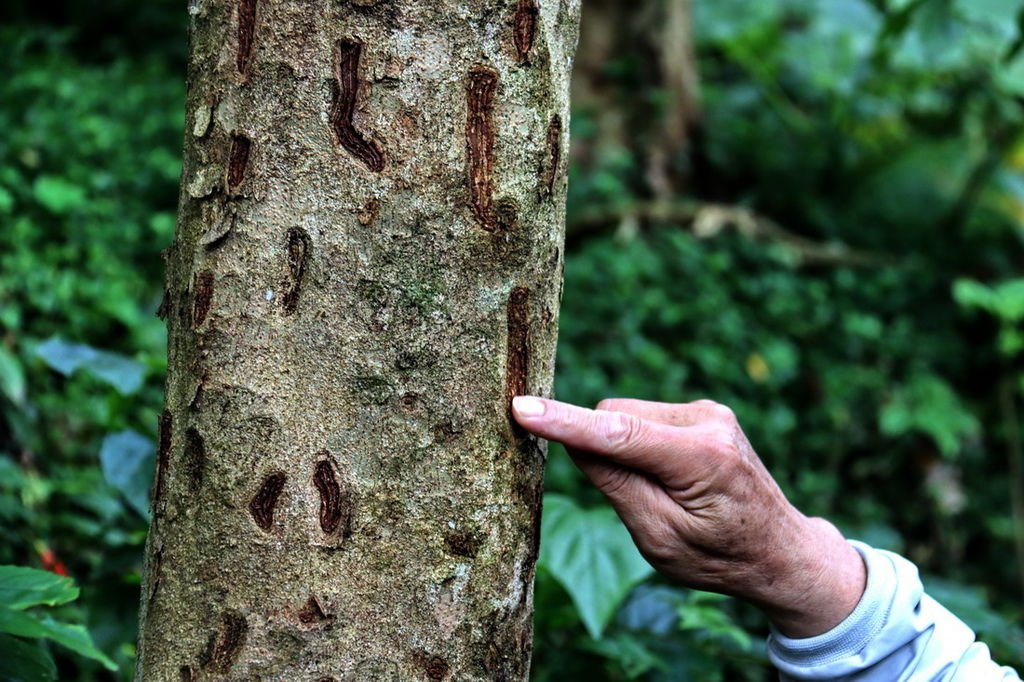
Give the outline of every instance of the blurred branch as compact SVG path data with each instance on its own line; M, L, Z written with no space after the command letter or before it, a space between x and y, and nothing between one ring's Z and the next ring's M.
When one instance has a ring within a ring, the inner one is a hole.
M982 192L995 175L1002 165L1006 151L1023 130L1020 125L998 125L998 123L989 123L987 127L989 131L987 137L987 148L984 155L968 176L958 196L940 225L940 229L951 229L959 227L967 218L976 204Z
M745 44L738 43L724 46L726 54L761 88L760 93L768 107L777 115L782 122L794 131L808 133L814 130L815 124L814 119L808 115L780 84L780 79L763 57Z
M896 264L898 259L890 255L857 250L837 242L825 243L812 240L789 231L772 220L746 208L696 202L665 202L654 201L629 205L620 210L610 209L582 213L570 222L566 245L571 248L585 237L613 229L638 228L641 223L654 224L670 223L688 228L697 238L706 239L730 230L752 239L782 246L788 250L799 266L862 267L881 267Z

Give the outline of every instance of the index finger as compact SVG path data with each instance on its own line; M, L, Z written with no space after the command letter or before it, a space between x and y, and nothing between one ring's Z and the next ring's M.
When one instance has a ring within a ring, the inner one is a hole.
M621 412L635 415L644 419L679 427L696 426L713 422L720 422L733 418L731 410L725 406L707 399L684 403L671 403L624 398L607 398L600 401L594 408L599 411Z
M678 484L690 468L689 463L694 456L701 457L700 439L695 431L646 420L631 414L588 409L557 401L530 397L516 397L513 402L513 413L520 425L538 436L563 443L570 448L606 457L617 464L650 473L669 484Z

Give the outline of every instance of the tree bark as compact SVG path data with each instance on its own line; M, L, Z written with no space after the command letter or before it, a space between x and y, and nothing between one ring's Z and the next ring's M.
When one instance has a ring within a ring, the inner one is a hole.
M532 635L532 582L537 549L544 451L509 420L511 395L550 393L561 282L568 130L568 86L579 12L579 0L348 0L312 3L283 0L192 0L186 136L178 228L167 266L168 372L144 579L136 680L519 680L527 678Z

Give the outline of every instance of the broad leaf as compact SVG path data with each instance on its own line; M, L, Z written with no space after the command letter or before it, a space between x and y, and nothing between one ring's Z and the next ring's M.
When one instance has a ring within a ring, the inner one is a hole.
M6 607L10 609L22 609L39 605L54 606L67 603L77 598L80 592L71 579L46 571L25 567L0 565L0 607Z
M17 357L1 344L0 347L0 394L4 395L14 404L20 406L24 404L26 393L26 382L23 369Z
M16 638L0 634L0 680L7 682L41 682L55 680L57 676L56 666L51 656L36 643L23 641Z
M679 620L678 608L686 602L686 592L680 588L658 585L643 584L639 586L630 593L629 597L618 612L618 622L628 630L647 632L665 638L677 628Z
M24 638L44 638L55 642L87 658L97 661L109 670L117 670L117 665L93 644L90 634L83 626L61 623L48 616L35 617L33 614L8 608L0 607L0 632Z
M631 536L611 508L582 509L570 499L560 495L545 495L539 567L550 572L569 594L586 628L594 639L599 639L621 603L633 587L654 571L636 549Z
M153 442L135 431L127 430L121 432L109 434L104 438L100 452L101 467L106 481L125 496L130 505L144 518L149 517L149 494L153 477L155 448Z
M57 337L52 337L37 347L36 354L53 369L67 376L81 369L112 386L123 395L130 395L138 391L142 386L145 372L142 364L123 355L99 350L83 344L76 344L65 341Z

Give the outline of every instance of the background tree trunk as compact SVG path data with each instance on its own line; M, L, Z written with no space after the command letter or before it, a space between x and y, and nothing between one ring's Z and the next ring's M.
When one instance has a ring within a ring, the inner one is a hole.
M593 132L574 141L573 159L582 170L598 165L602 156L624 150L633 155L644 172L642 192L660 200L668 200L689 186L692 173L690 152L699 130L702 116L701 90L690 0L652 0L636 3L613 0L587 0L572 86L574 109L583 113ZM621 101L630 101L630 107L622 107Z
M169 333L169 365L145 574L136 680L518 680L527 677L531 644L532 580L537 548L543 450L513 427L507 414L511 394L550 392L561 280L569 78L578 22L579 0L352 0L312 3L281 0L193 0L185 154L177 235L168 257L166 316Z

